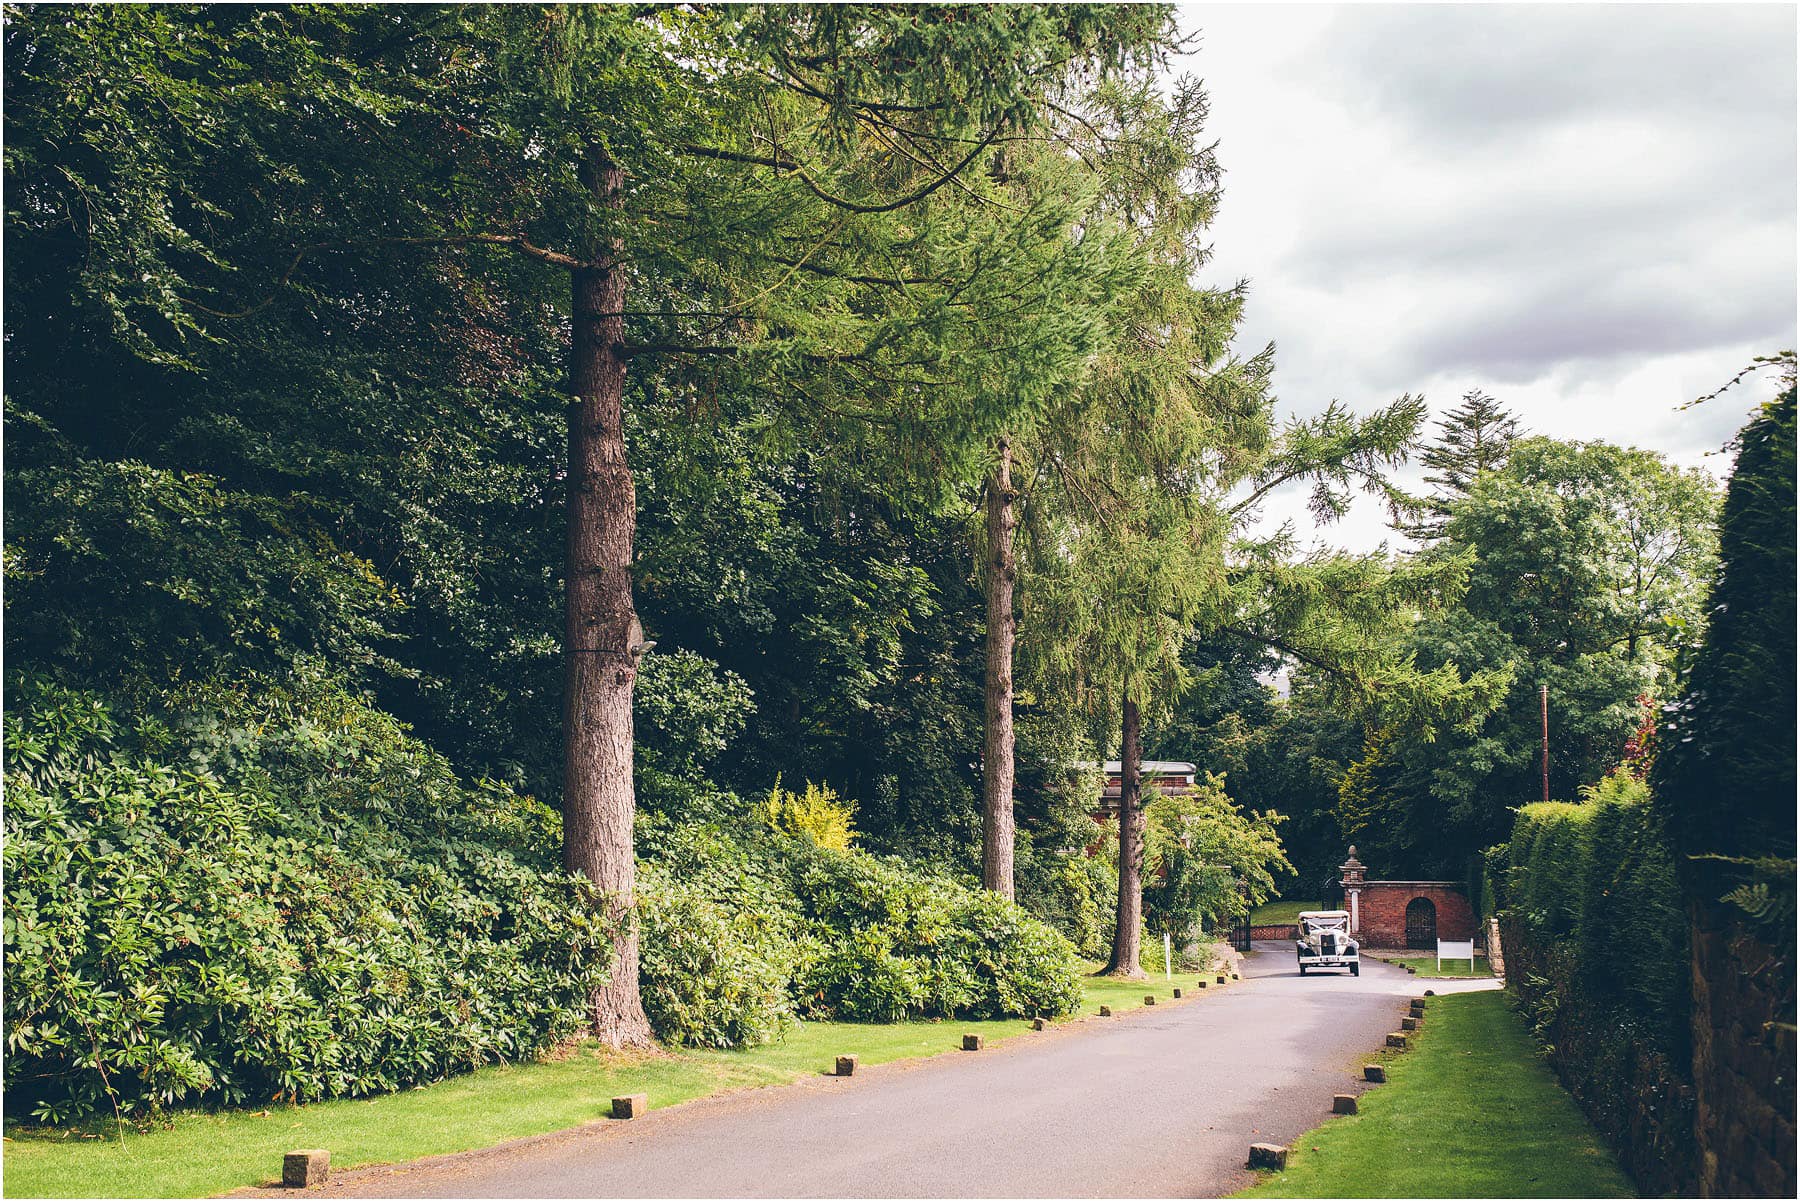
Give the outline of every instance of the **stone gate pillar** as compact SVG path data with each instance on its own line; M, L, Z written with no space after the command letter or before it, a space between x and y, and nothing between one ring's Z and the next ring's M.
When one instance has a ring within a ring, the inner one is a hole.
M1345 905L1350 914L1350 933L1355 936L1360 930L1359 896L1366 879L1366 867L1357 860L1355 845L1350 845L1346 862L1340 866L1342 874L1341 882L1345 895Z

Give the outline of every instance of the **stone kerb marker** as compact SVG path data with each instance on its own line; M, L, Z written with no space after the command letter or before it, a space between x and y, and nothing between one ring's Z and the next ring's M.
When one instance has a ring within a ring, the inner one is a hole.
M1407 1035L1403 1033L1397 1032L1386 1035L1386 1046L1394 1048L1404 1049L1407 1047L1408 1039Z
M1251 1144L1249 1151L1248 1167L1254 1169L1263 1169L1282 1170L1286 1169L1289 1149L1285 1146L1265 1143Z
M283 1161L282 1183L285 1188L305 1188L324 1183L329 1175L329 1151L324 1149L294 1150L285 1154Z
M984 1037L978 1034L966 1033L962 1037L961 1048L965 1051L978 1051L984 1048Z
M639 1117L648 1112L647 1094L640 1093L615 1097L611 1100L611 1116L615 1119L627 1120Z
M1154 1006L1157 1000L1154 995L1146 995L1144 999L1144 1006Z
M854 1075L858 1064L858 1057L854 1055L841 1055L835 1058L835 1075L841 1077L848 1077Z
M1358 1103L1355 1095L1347 1094L1338 1094L1333 1096L1333 1105L1332 1109L1334 1114L1353 1115L1358 1112Z
M1385 1067L1377 1064L1365 1064L1363 1070L1364 1081L1374 1083L1385 1083L1386 1079Z

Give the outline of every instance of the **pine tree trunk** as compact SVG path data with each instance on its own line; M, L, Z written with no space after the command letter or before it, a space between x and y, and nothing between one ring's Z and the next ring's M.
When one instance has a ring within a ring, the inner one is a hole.
M572 272L571 404L568 417L568 450L564 734L564 861L567 869L589 877L603 894L609 914L618 924L609 981L591 998L594 1034L612 1048L650 1047L653 1038L639 993L637 937L633 907L635 881L632 700L636 656L630 644L636 624L630 576L635 522L635 494L621 425L626 364L620 354L625 279L618 262L621 246L613 239L588 266ZM582 178L601 205L617 207L623 172L595 149L583 165Z
M1014 809L1015 755L1013 667L1016 626L1013 603L1016 568L1014 552L1015 497L1010 477L1010 445L1004 436L998 442L999 461L987 487L987 538L988 542L985 709L983 761L983 843L982 886L1009 898L1014 897Z
M1139 711L1136 703L1128 698L1123 705L1122 767L1119 806L1119 881L1116 928L1111 958L1105 975L1141 980L1145 975L1140 964L1141 949L1143 822L1141 802L1141 736Z

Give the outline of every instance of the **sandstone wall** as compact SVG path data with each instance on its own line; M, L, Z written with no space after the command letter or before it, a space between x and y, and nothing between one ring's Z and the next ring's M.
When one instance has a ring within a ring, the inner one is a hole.
M1713 904L1690 907L1695 1132L1699 1148L1698 1191L1708 1197L1794 1197L1796 1193L1795 998L1793 948L1776 949L1761 941L1732 911Z

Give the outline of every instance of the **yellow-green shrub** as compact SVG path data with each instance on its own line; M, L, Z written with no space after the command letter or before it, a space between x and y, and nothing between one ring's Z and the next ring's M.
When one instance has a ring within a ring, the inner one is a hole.
M854 840L853 822L855 802L840 798L831 786L808 781L802 794L783 788L779 775L764 805L764 817L771 828L786 834L806 837L820 847L837 850L846 850Z

